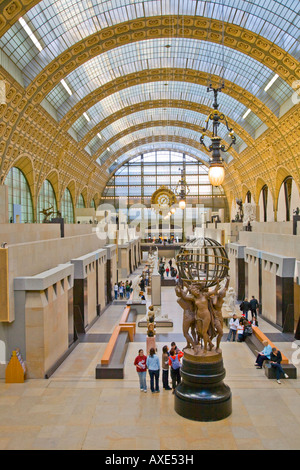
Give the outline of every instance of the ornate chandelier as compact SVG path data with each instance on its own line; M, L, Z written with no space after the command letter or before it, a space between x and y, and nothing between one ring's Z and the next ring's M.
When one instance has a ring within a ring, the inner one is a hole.
M217 88L213 88L211 83L207 89L208 92L213 91L214 95L214 101L213 106L214 110L209 115L206 120L206 127L202 128L202 134L200 138L200 142L208 152L212 153L208 175L210 181L213 186L220 186L223 182L225 178L225 171L221 151L225 153L236 143L236 138L233 129L229 127L226 116L218 110L219 105L217 100L219 91L220 93L224 87L224 82ZM218 136L218 127L222 122L226 125L231 141L227 148L221 144L221 137ZM204 142L204 138L208 130L209 120L213 121L213 128L211 140L211 144L208 148Z
M177 185L174 192L179 196L179 202L178 204L180 209L184 210L186 207L186 196L189 194L190 190L187 184L186 180L185 171L184 169L180 169L181 173L181 177L177 184Z

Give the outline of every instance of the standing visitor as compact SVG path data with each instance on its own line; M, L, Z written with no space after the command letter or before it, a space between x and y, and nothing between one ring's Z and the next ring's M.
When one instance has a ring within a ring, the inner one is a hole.
M145 282L143 277L141 277L141 282L140 280L139 286L142 292L143 291L144 293L145 289Z
M167 267L166 270L167 278L169 275L169 267Z
M169 373L169 357L168 346L165 345L162 350L162 378L163 388L166 390L171 390L171 386L170 388L168 381Z
M160 365L158 356L155 353L155 349L151 347L149 354L147 358L146 365L148 369L150 377L150 384L151 392L154 393L158 393L160 392L159 387L159 379Z
M243 319L240 319L239 322L239 324L237 328L237 333L238 337L237 341L239 342L243 342L244 340L244 326Z
M245 316L246 320L248 320L248 313L250 309L250 304L247 299L246 297L245 299L240 305L240 310L242 311L244 316Z
M170 352L169 360L169 364L171 367L172 390L173 395L174 394L176 386L180 384L181 380L181 376L180 372L181 364L180 359L184 356L183 352L180 351L179 350L177 354L175 348L172 348Z
M146 377L146 372L147 368L146 364L147 358L144 354L143 348L138 351L139 355L135 358L134 365L136 366L136 370L138 374L140 387L141 392L147 392Z
M272 351L272 347L269 345L268 341L263 341L262 343L264 347L264 349L260 352L258 352L258 354L255 365L258 369L262 369L263 364L265 360L270 360Z
M130 297L130 295L131 289L129 284L127 280L125 290L126 294L126 298L129 299Z
M256 323L257 321L257 312L259 305L257 300L253 295L252 298L250 301L250 309L252 317L252 322L254 318Z
M172 342L171 345L171 350L174 349L177 355L180 351L180 350L177 346L175 342Z
M119 299L118 298L118 296L119 288L117 283L116 282L114 286L114 290L115 300Z
M232 336L233 338L233 342L237 341L236 340L236 337L237 331L239 324L239 319L238 319L236 314L234 314L232 318L229 321L229 331L227 339L228 342L230 342Z
M124 287L122 282L120 282L119 289L119 294L121 299L123 299L124 291Z

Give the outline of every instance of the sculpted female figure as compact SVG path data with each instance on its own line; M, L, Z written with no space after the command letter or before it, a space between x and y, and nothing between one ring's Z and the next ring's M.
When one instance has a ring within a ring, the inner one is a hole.
M178 298L177 302L183 310L183 324L182 329L187 342L187 346L183 349L189 348L191 347L195 349L198 343L197 338L195 327L196 327L195 312L195 308L194 299L190 296L178 285L177 285L175 289L176 294ZM191 329L191 336L189 332L190 327Z
M214 327L217 333L217 338L216 351L219 352L220 343L223 336L223 321L222 308L224 300L229 283L229 277L227 277L225 285L219 291L219 282L217 282L217 285L214 291L214 298L210 301L212 304L212 308L214 312Z
M215 335L214 325L214 321L208 305L208 299L216 293L214 292L210 292L207 290L201 289L197 284L191 284L189 290L191 294L190 298L193 299L196 309L196 327L198 336L203 338L204 346L204 353L208 352L207 351L207 347L208 343L211 351L213 346L212 339Z

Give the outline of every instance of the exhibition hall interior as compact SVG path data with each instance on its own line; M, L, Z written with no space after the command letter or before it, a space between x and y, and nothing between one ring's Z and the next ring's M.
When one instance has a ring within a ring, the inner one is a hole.
M1 0L0 7L0 450L69 450L144 451L257 450L300 450L300 85L299 0Z

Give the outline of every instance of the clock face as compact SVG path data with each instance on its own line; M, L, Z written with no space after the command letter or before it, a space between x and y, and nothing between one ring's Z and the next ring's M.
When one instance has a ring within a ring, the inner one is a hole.
M158 205L161 206L166 206L166 205L168 206L170 202L169 196L166 194L162 194L158 196L157 201Z
M165 186L161 186L160 188L153 193L151 200L151 204L158 206L159 210L163 210L163 211L169 208L176 202L176 198L174 194L170 189Z

